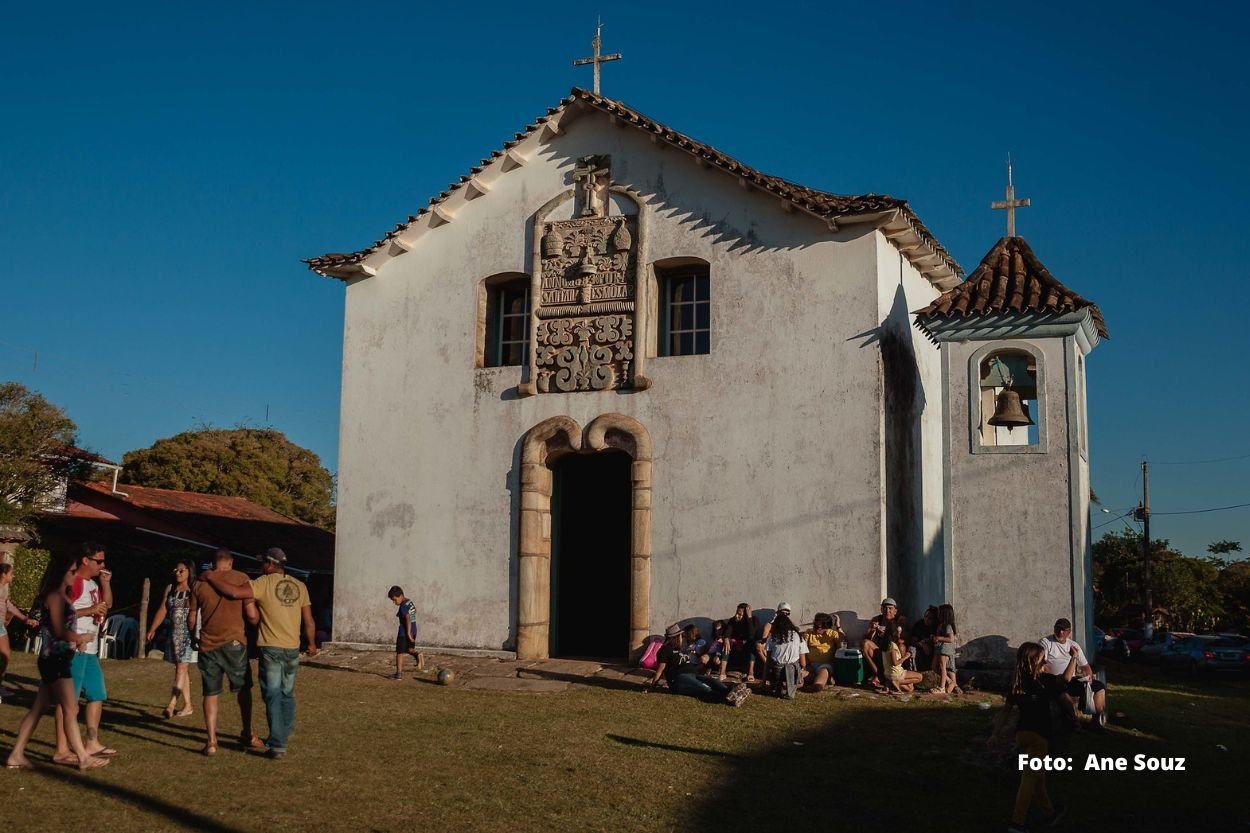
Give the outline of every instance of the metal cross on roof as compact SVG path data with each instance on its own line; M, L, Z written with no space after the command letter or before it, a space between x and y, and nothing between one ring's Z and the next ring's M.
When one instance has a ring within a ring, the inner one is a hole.
M573 60L573 66L579 66L593 63L593 91L597 96L600 92L600 64L607 62L622 59L621 53L613 53L605 55L600 55L602 20L598 19L595 38L592 39L593 57Z
M991 208L997 210L1007 210L1007 237L1016 237L1015 224L1015 208L1030 207L1031 203L1030 198L1016 199L1012 177L1012 162L1009 154L1007 162L1008 172L1008 183L1006 189L1006 199L1002 201L995 201L991 203Z

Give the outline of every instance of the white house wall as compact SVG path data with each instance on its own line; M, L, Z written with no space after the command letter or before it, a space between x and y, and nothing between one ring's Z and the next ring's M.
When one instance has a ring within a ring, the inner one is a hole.
M528 429L548 417L567 414L584 426L600 414L619 411L647 427L653 442L652 631L684 617L727 617L740 599L768 609L784 598L806 622L816 610L848 611L852 630L875 611L883 589L879 348L864 337L882 322L879 273L892 247L873 231L835 233L802 213L786 213L775 197L743 189L735 179L595 115L577 119L525 163L492 182L490 192L457 208L452 222L426 231L411 252L390 260L375 276L348 284L345 316L334 625L338 640L376 642L392 638L396 623L385 590L397 582L418 605L422 644L509 650L515 637L518 442ZM647 260L691 255L710 262L712 306L711 355L649 359L645 371L654 384L648 391L514 396L521 368L474 369L478 283L494 273L531 271L529 221L540 206L566 189L577 157L610 153L613 183L638 189L646 218ZM913 310L933 295L919 290L920 277L905 265L903 278ZM933 542L933 483L924 481L924 546ZM927 389L941 387L928 362L920 369Z

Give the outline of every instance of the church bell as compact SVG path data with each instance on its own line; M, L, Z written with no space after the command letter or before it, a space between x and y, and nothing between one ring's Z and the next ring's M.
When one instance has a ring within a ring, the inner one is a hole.
M1019 393L1008 388L997 394L995 411L992 417L987 421L989 425L999 427L1007 427L1009 431L1015 427L1027 426L1034 424L1028 412L1027 407L1023 405Z

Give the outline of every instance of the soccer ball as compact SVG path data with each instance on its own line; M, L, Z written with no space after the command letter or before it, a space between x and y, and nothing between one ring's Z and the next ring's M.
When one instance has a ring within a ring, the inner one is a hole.
M455 678L455 673L450 669L444 668L440 668L437 673L437 679L440 685L448 686L452 684Z

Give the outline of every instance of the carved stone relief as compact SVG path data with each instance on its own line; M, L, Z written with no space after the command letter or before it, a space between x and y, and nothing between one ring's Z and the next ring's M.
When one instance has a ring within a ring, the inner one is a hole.
M536 380L539 393L618 389L633 387L637 242L636 216L607 216L607 201L596 197L598 185L607 181L607 157L588 157L576 168L582 209L575 219L544 222L541 240L541 288L536 310Z

